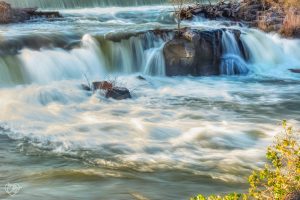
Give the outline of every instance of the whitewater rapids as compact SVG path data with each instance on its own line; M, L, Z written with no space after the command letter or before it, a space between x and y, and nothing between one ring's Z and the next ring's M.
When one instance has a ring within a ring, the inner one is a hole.
M230 28L239 29L242 33L241 39L249 54L249 61L243 61L230 32L226 32L222 42L226 50L223 58L230 58L221 64L223 75L212 77L166 77L163 53L163 45L174 36L170 34L158 36L150 32L118 41L107 40L108 36L131 32L136 33L159 28L173 28L177 25L170 13L171 7L160 1L155 2L160 5L146 5L146 1L128 4L126 8L114 1L110 4L99 4L104 1L92 1L86 5L78 1L73 7L66 4L61 5L56 1L50 6L43 1L26 0L18 3L25 5L44 5L43 9L59 8L64 18L58 21L33 21L27 24L0 25L0 164L0 185L4 186L8 182L22 184L23 190L13 199L55 199L187 199L191 196L201 192L206 194L236 191L245 191L247 177L251 171L265 165L264 152L276 133L280 132L280 121L287 118L295 127L299 127L300 101L300 76L289 71L290 68L300 68L300 40L282 39L276 34L266 34L256 30L236 25L228 27L222 22L197 19L191 22L183 22L185 26L191 26L198 29L213 28ZM91 81L105 79L115 81L118 85L128 87L132 92L133 99L118 101L104 98L101 92L93 93L82 90L81 85ZM240 70L249 72L243 76L233 76L233 62L239 62ZM0 198L8 198L1 187ZM139 75L143 76L146 80L138 79Z

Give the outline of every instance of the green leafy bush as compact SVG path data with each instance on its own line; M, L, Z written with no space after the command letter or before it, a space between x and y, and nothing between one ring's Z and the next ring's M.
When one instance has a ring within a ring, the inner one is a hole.
M300 152L299 135L297 135L295 131L293 131L292 127L288 126L286 121L283 121L282 125L284 130L283 133L276 137L274 144L269 147L267 151L266 156L269 162L265 166L264 168L258 171L254 171L249 178L250 187L248 194L239 194L235 193L224 196L223 197L214 195L207 197L200 195L196 197L191 198L191 200L236 200L259 199L257 200L265 199L280 200L284 199L289 194L293 192L300 191Z

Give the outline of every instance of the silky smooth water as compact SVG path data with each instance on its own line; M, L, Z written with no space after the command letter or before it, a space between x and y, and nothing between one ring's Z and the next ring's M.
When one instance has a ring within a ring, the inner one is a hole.
M0 199L152 199L186 199L198 193L210 194L236 191L241 193L247 189L247 177L251 171L265 165L264 152L276 133L280 132L280 121L287 118L297 129L300 118L300 75L289 72L289 68L300 68L300 41L281 38L277 35L264 33L236 25L228 26L223 22L198 19L183 24L198 29L219 28L238 29L242 31L242 41L249 54L249 61L243 60L230 31L225 31L222 43L225 48L221 67L224 75L212 77L165 77L163 50L164 44L173 37L172 33L158 36L151 32L135 34L159 28L173 28L177 26L171 12L172 8L166 5L133 7L103 7L67 9L59 8L65 18L53 21L37 20L22 24L0 25ZM127 87L132 93L133 99L118 101L108 99L100 92L93 93L82 90L80 85L92 80L113 80L118 85ZM4 187L8 183L19 183L23 188L13 197L7 194ZM232 75L235 71L248 72L248 75ZM137 75L142 75L146 80L138 79ZM125 35L129 33L134 36L129 38Z

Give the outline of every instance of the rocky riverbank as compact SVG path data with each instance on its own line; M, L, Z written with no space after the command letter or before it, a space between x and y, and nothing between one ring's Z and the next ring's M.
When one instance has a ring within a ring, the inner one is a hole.
M15 23L24 22L31 19L40 18L49 18L47 19L54 18L58 18L62 16L58 13L60 12L43 12L37 11L37 8L12 8L11 5L5 2L1 1L0 4L0 24L4 24Z
M251 27L255 27L260 29L266 32L275 32L279 33L284 36L289 37L295 37L300 38L300 9L296 7L286 7L277 3L269 3L263 0L244 0L240 1L232 2L225 3L222 1L216 4L197 4L193 6L190 6L182 10L181 15L181 19L191 19L195 16L201 16L210 19L223 19L230 20L243 23Z

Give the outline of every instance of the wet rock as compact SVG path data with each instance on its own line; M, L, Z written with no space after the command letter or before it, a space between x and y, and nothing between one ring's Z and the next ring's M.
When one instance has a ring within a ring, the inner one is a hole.
M220 65L222 57L222 36L223 30L219 29L214 30L190 30L186 33L184 33L182 37L176 38L166 43L164 50L164 54L166 66L166 75L171 76L190 75L195 76L216 75L220 75ZM237 39L239 40L240 31L234 31L233 34L235 34Z
M43 17L44 18L55 18L60 17L62 16L58 13L60 12L39 12L38 13L37 8L12 8L10 4L6 3L7 2L0 1L0 24L17 23L22 22L35 18L39 18Z
M92 85L94 91L97 90L101 90L105 91L105 97L108 98L112 98L117 100L121 100L131 98L131 94L129 90L127 88L114 86L115 85L111 82L105 81L101 81L97 82L93 82Z
M113 87L113 83L106 81L101 81L99 82L94 82L92 83L93 89L94 90L109 90L113 89L114 85Z
M11 20L12 14L12 10L10 5L4 2L0 2L0 23L7 23Z
M144 76L139 75L138 74L137 79L145 81L147 79L143 77Z
M164 48L164 54L166 66L166 76L193 75L197 75L194 71L195 67L194 60L196 53L196 48L194 44L190 41L186 39L181 38L179 39L172 40L168 42L167 42Z
M86 91L91 91L91 87L87 85L83 84L81 84L81 88Z
M299 73L300 75L300 69L290 69L288 70L294 73Z
M293 192L287 195L284 200L300 200L300 191L297 191Z
M111 89L106 91L106 98L112 98L118 100L120 100L132 98L130 92L127 88L119 87L115 87Z

